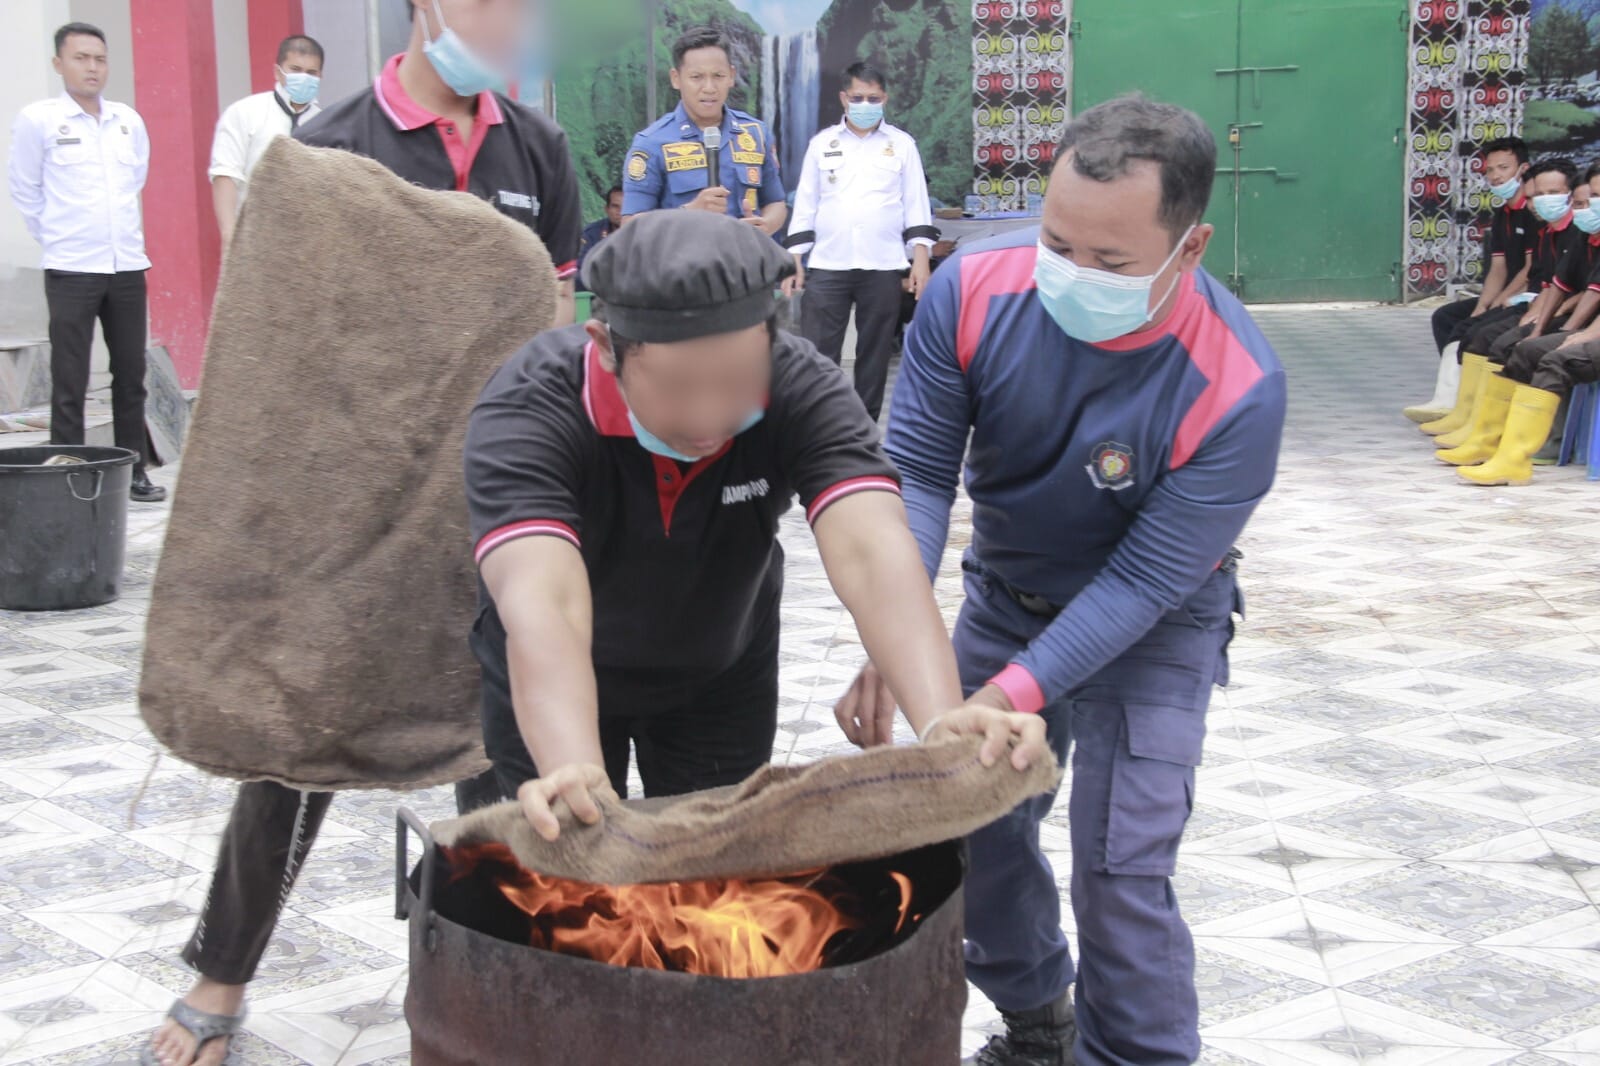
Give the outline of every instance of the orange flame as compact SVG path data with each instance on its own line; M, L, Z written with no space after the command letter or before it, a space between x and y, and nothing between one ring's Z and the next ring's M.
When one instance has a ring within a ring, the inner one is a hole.
M493 864L492 883L511 903L534 919L530 941L534 947L612 964L730 978L781 976L815 971L823 965L825 948L836 934L858 927L830 894L828 871L814 871L780 878L708 880L620 886L597 885L541 875L520 867L510 849L499 843L449 850L455 879L469 875L481 863ZM911 897L911 880L895 873L900 899L896 933L906 923Z

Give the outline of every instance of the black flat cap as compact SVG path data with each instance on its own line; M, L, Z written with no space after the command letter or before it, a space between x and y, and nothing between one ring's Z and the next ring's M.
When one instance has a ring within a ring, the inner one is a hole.
M792 255L757 227L724 215L693 209L661 209L638 215L600 243L588 257L584 269L584 284L604 302L606 322L620 335L644 343L667 343L745 329L763 323L776 312L774 290L780 282L796 272Z

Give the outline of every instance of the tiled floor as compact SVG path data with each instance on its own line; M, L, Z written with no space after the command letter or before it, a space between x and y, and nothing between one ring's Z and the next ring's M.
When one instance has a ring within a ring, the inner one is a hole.
M1484 491L1457 483L1394 411L1429 388L1425 312L1384 310L1262 312L1260 320L1290 366L1293 404L1281 481L1244 540L1251 614L1234 649L1235 686L1215 699L1198 807L1185 846L1178 891L1198 937L1207 1061L1219 1063L1600 1064L1600 489L1574 469L1541 471L1532 488ZM127 1063L187 976L174 960L198 906L231 787L159 757L133 712L141 623L165 509L135 508L128 592L118 605L65 616L0 614L0 1064ZM402 929L390 918L391 795L352 795L338 800L253 992L252 1018L235 1063L403 1064L408 1039L399 1008L406 966ZM808 759L842 748L829 708L861 656L798 520L785 530L792 561L786 612L780 758ZM450 798L440 790L409 799L431 817L449 814ZM975 996L967 1042L975 1046L994 1013ZM1064 811L1048 832L1066 874ZM953 611L956 582L941 584Z

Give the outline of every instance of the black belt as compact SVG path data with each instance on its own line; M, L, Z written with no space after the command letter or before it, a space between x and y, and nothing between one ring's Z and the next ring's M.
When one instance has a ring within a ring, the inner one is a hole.
M1029 614L1046 619L1054 619L1064 608L1053 603L1044 597L1015 588L1002 580L990 570L974 570L977 574L999 586L1016 604ZM1232 547L1215 569L1222 573L1231 574L1236 572L1244 553Z

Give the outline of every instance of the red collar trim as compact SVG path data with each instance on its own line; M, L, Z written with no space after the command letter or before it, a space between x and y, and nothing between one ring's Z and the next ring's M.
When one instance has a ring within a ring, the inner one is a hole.
M1525 194L1519 192L1516 198L1505 205L1508 212L1521 210L1527 206L1527 198Z
M399 79L398 72L405 53L391 57L374 83L375 97L381 109L397 128L406 131L449 121L432 113L408 96ZM485 91L477 96L476 119L493 126L504 123L504 114L494 93Z
M585 348L585 373L582 398L585 409L593 425L603 436L635 437L628 415L628 411L614 375L601 364L597 345L591 340Z
M1556 223L1547 223L1546 228L1551 232L1563 232L1568 226L1572 224L1573 214L1570 209L1563 219Z
M1130 334L1092 345L1100 349L1123 352L1132 351L1150 346L1177 332L1196 314L1205 301L1197 294L1193 272L1184 272L1178 285L1178 294L1173 310L1159 327Z

